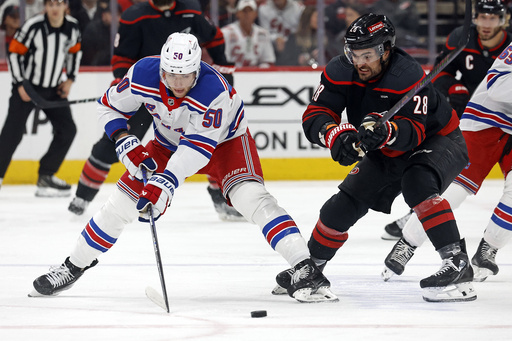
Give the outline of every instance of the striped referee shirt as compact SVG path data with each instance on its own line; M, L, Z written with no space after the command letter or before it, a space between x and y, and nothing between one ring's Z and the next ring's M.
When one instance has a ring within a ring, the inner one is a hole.
M25 79L29 80L32 84L46 88L58 87L65 67L67 77L74 80L78 72L81 56L81 37L77 20L70 16L66 15L62 27L56 28L51 26L46 15L42 14L28 19L22 27L16 33L9 47L9 67L11 72L13 85L18 86Z

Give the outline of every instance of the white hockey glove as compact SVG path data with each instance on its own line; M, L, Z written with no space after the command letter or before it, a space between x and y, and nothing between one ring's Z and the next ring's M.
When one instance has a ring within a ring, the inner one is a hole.
M153 210L153 217L156 221L166 210L169 207L174 194L175 184L171 177L164 173L155 173L147 182L140 195L136 207L139 212L139 221L144 222L149 222L149 217L148 206L152 204Z
M150 177L157 168L157 165L153 158L151 158L149 153L141 144L138 138L132 134L119 139L116 143L116 153L118 158L124 165L130 174L132 176L142 181L142 172L141 167L147 168L147 176Z

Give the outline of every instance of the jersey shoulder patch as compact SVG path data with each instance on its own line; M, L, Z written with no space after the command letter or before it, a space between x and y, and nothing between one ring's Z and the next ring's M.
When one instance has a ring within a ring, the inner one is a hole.
M352 76L354 71L353 65L349 63L346 57L341 55L334 58L329 62L325 68L323 75L330 83L337 84L341 82L348 82L352 80Z
M141 2L133 5L126 9L121 15L121 22L129 24L142 20L146 18L150 18L152 16L159 15L162 13L152 8L149 2Z
M146 87L154 88L158 89L160 82L160 58L157 56L150 56L140 60L133 66L133 70L131 82Z

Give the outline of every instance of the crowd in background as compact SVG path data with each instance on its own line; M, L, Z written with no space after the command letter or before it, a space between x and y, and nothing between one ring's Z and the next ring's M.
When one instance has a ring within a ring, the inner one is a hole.
M324 5L323 48L324 58L319 58L319 45L317 32L319 25L316 0L218 0L218 27L222 29L226 43L226 55L237 67L300 66L308 66L317 67L322 60L326 63L333 57L343 52L343 39L347 26L359 16L368 12L381 13L389 16L397 30L397 46L413 51L426 49L426 30L424 22L426 18L421 18L418 8L423 1L424 6L428 1L398 0L325 0ZM117 0L117 13L112 16L110 0L68 0L69 14L78 20L82 35L82 48L83 54L81 65L102 66L110 66L112 46L111 24L116 22L127 8L139 2L148 0ZM6 51L16 29L20 27L22 19L26 19L43 11L43 0L26 0L24 17L19 15L20 0L0 0L0 37L4 42L0 48L0 60L5 60ZM453 19L461 12L460 0L436 0L437 4L454 3ZM211 18L210 0L185 0L199 2L205 16ZM455 18L447 32L461 24ZM512 1L507 1L509 8L512 8ZM459 1L458 13L455 5Z

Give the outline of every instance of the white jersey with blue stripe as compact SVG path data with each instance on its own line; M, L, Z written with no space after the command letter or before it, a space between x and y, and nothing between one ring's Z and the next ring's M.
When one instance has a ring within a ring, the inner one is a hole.
M108 136L112 138L119 130L127 130L127 120L143 105L153 117L154 138L162 145L174 152L166 167L166 172L173 176L177 186L190 176L196 173L208 163L217 145L244 134L247 129L247 120L244 114L244 107L241 98L222 76L209 65L202 61L197 83L184 98L178 99L165 86L160 79L160 56L152 56L140 60L132 66L119 84L108 89L99 101L99 120Z
M478 131L494 127L498 127L508 134L512 134L512 105L510 88L512 88L512 42L499 56L488 71L486 76L478 86L470 100L461 118L460 127L463 131Z

